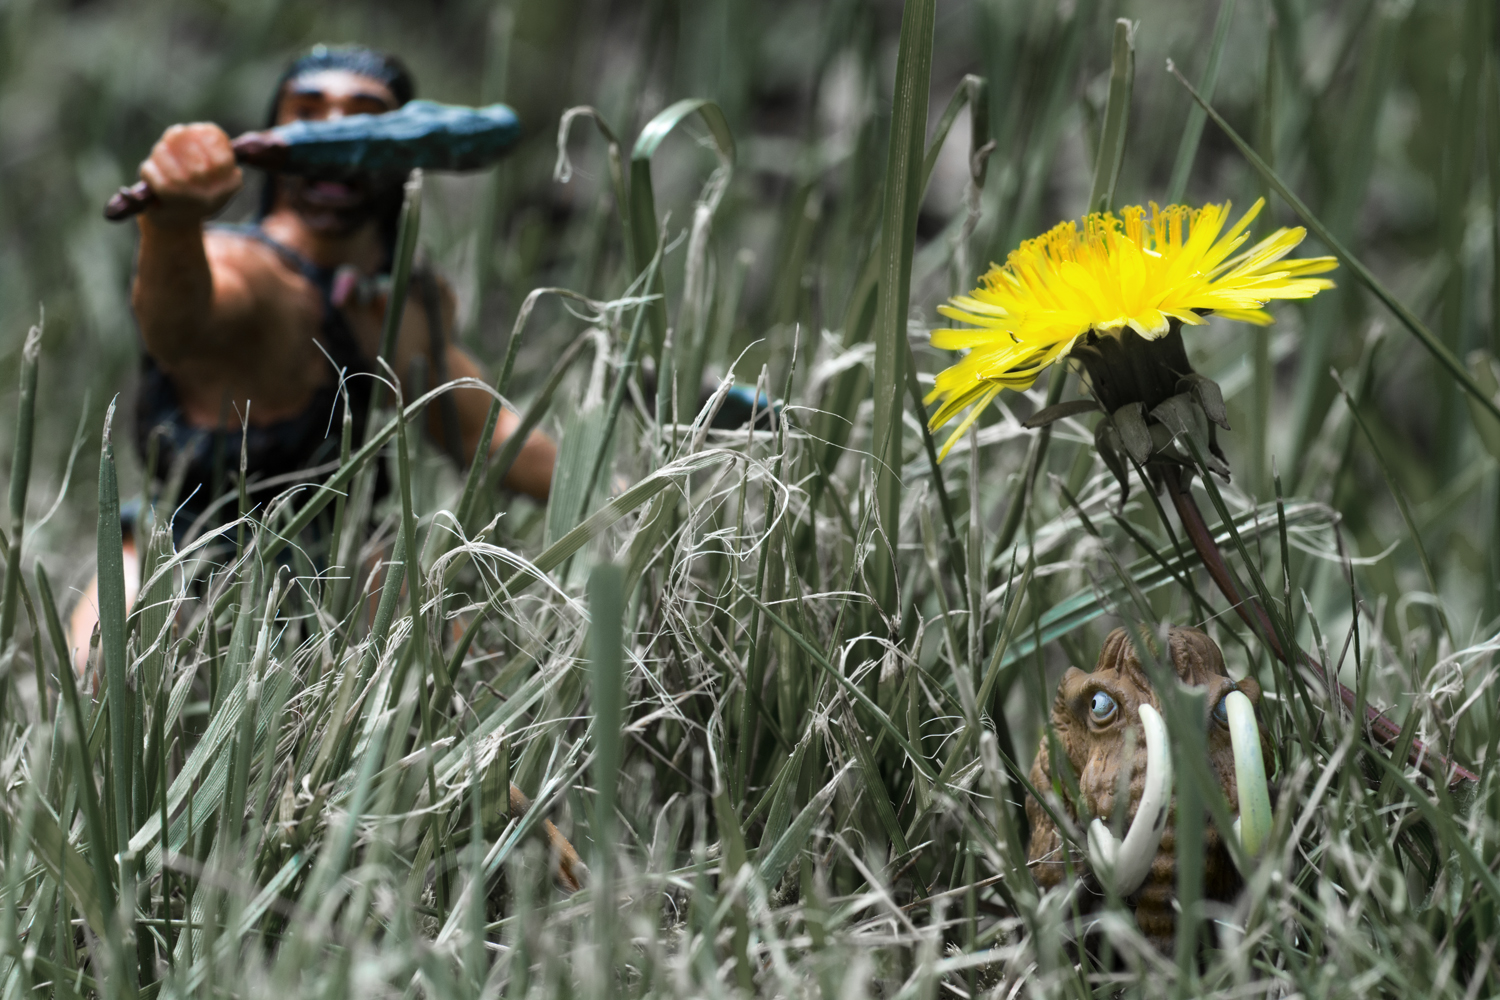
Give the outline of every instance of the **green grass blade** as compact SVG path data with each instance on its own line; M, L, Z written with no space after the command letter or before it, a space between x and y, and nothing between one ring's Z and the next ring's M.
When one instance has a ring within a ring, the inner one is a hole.
M57 660L59 671L72 669L72 657L67 645L66 635L57 608L49 578L40 559L34 564L34 576L40 601L42 605L44 618Z
M1337 385L1351 416L1365 438L1379 466L1417 553L1430 593L1435 596L1440 595L1437 574L1412 513L1410 505L1394 471L1354 399L1344 385L1336 370L1330 372ZM1456 645L1448 618L1439 605L1434 608L1440 626L1447 635L1450 643Z
M1169 205L1179 203L1184 195L1206 121L1206 115L1201 107L1194 105L1190 109L1174 163L1167 191L1163 203ZM1220 0L1213 36L1204 72L1199 86L1206 99L1211 101L1217 84L1220 64L1235 6L1235 0Z
M1134 40L1134 25L1122 17L1115 22L1113 39L1111 71L1107 102L1088 205L1091 212L1105 212L1112 207L1125 147L1135 69Z
M327 552L333 573L348 573L348 569L340 563L345 558L344 543L349 496L342 494L335 499L334 515ZM347 465L352 455L353 439L353 418L350 401L346 392L341 392L340 466ZM330 582L325 591L325 608L335 608L342 602L338 600L344 584Z
M186 974L187 995L191 995L210 978L214 964L228 959L239 946L240 942L252 934L257 924L279 903L284 902L281 898L312 857L306 852L299 852L292 855L240 913L232 932L219 940L213 956L205 956Z
M167 793L168 811L175 814L191 794L195 794L195 805L200 811L199 816L211 813L217 806L217 799L206 793L207 780L199 782L205 768L220 759L237 731L247 700L246 679L242 678L233 689L226 692L219 708L214 714L206 731L195 745L175 777ZM129 841L130 849L138 853L150 851L160 834L160 813L153 812ZM160 857L153 853L146 856L142 874L150 876L160 863Z
M607 405L596 391L601 388L599 356L604 352L602 337L596 337L594 379L577 407L570 410L563 420L544 523L544 544L551 545L578 524L601 491L589 478L594 466L611 454L609 441L605 433L608 415Z
M1487 350L1480 349L1470 353L1468 360L1470 370L1481 389L1493 399L1500 401L1500 366ZM1469 403L1471 417L1482 446L1496 461L1500 463L1500 419L1476 405L1471 399Z
M321 905L323 894L345 871L360 823L369 804L371 784L383 754L387 726L383 723L377 725L367 752L361 757L356 779L348 801L347 810L336 831L331 831L310 875L304 897L313 901L314 905Z
M863 775L862 790L869 798L896 855L903 856L909 853L909 847L884 778L870 752L865 735L855 720L846 715L842 743L847 746Z
M1406 776L1401 765L1379 753L1368 755L1385 773L1385 779L1392 782L1434 827L1444 832L1444 841L1456 854L1489 896L1492 905L1500 905L1500 881L1485 860L1477 854L1468 834L1455 820L1454 816L1447 810L1440 808Z
M877 599L887 615L896 614L895 555L900 526L903 408L901 393L905 380L911 268L920 205L935 16L935 0L910 0L903 8L882 205L878 300L874 332L875 350L873 385L874 410L872 434L881 543L876 559Z
M937 159L959 113L967 106L971 115L970 165L975 186L982 190L988 167L989 151L992 147L989 138L989 106L987 81L976 75L970 74L965 76L938 122L922 164L917 198L918 204L925 195ZM906 382L913 409L922 428L923 441L948 536L949 554L966 600L969 592L964 551L958 537L952 506L939 460L937 447L926 424L926 408L916 371L914 355L908 341L904 365ZM823 461L827 466L838 449L838 442L829 438ZM878 264L882 258L875 256L870 264Z
M530 432L538 426L551 405L554 395L583 349L591 340L587 333L578 337L565 349L530 405L522 415L514 432L496 454L485 476L483 491L488 494L498 489L518 456Z
M745 820L746 824L751 823L762 809L766 810L766 821L762 830L761 843L769 849L786 831L792 818L792 810L798 782L811 741L819 737L810 732L797 745L778 768L769 788L756 808Z
M130 745L131 719L131 691L126 682L126 602L120 505L111 435L114 406L112 402L106 415L102 438L98 495L97 552L100 649L104 680L109 690L110 769L113 813L115 821L113 844L122 845L129 843L133 812L133 775L139 748ZM138 983L134 954L123 948L121 976L127 993L133 993ZM119 860L121 892L134 881L128 858ZM127 937L134 933L129 925L121 931Z
M840 771L812 797L782 834L758 860L757 870L762 881L769 885L775 885L787 867L807 845L813 829L826 810L845 773Z
M31 470L37 378L42 329L40 325L31 327L23 345L20 369L20 386L9 492L9 551L7 555L3 600L0 604L0 650L4 650L14 636L17 602L22 574L20 556L25 523L25 507ZM0 696L0 708L6 700Z
M735 143L727 121L719 105L710 100L694 98L678 101L656 115L640 132L631 154L628 211L632 274L642 274L656 253L660 240L651 173L651 160L664 139L683 121L695 113L701 117L712 135L721 171L732 173L736 155ZM658 269L657 276L642 288L643 294L659 296L646 308L658 378L658 416L664 412L661 402L671 383L672 373L666 371L664 351L667 323L664 282Z
M507 441L486 473L486 461L489 454L486 443L492 440L502 406L502 399L508 390L522 341L521 335L531 314L543 295L555 295L577 301L598 312L603 312L603 304L595 302L580 294L564 288L537 288L529 293L519 309L507 344L506 353L494 387L494 393L481 437L478 453L472 457L463 492L455 510L459 521L467 527L473 524L481 493L490 493L498 486L524 443L530 428L524 424ZM508 455L509 462L500 461Z
M966 74L938 121L924 158L919 189L925 193L943 146L960 112L967 106L970 110L971 128L971 158L978 157L985 146L989 145L990 114L988 84L984 77L973 74ZM985 157L978 160L980 173L976 180L977 187L983 187L989 159Z
M426 668L430 662L438 671L434 678L436 695L442 696L447 685L437 658L429 656L424 609L426 587L421 565L421 551L418 539L413 497L413 474L405 422L397 422L397 472L400 507L400 534L409 569L404 575L404 584L409 595L413 629L412 639L414 651L422 666L421 697L423 701L424 737L430 739L431 731L426 718L427 681Z
M578 117L586 117L593 122L607 143L608 158L616 209L619 213L629 241L628 195L625 181L623 147L607 120L597 109L587 106L577 106L565 111L559 121L557 141L557 158L553 173L554 182L565 184L572 179L572 165L567 153L567 146L572 124Z
M399 217L391 277L391 285L383 321L379 353L376 360L394 364L397 340L404 316L413 259L420 231L423 184L422 172L417 169L404 184L404 198ZM380 395L378 391L372 395L372 406L379 405L375 401Z
M963 546L959 538L951 502L935 441L927 424L927 414L917 376L914 356L909 341L906 346L905 372L908 391L914 413L921 428L923 445L945 526L951 569L958 582L960 590L966 604L970 601L969 574Z
M1398 5L1377 6L1370 27L1359 34L1365 37L1359 55L1358 74L1352 83L1350 98L1337 114L1337 140L1331 152L1338 165L1326 170L1320 218L1331 234L1351 244L1357 238L1359 213L1367 201L1378 155L1380 125L1399 61L1409 9ZM1349 314L1349 291L1339 290L1310 301L1305 308L1305 333L1299 345L1300 360L1293 400L1292 437L1287 460L1301 463L1306 445L1313 440L1334 394L1325 374L1337 347L1335 342L1342 326L1340 320ZM1452 213L1440 200L1438 208L1442 226Z
M647 300L638 309L603 417L602 429L580 498L580 505L569 523L569 527L583 516L586 505L590 502L613 455L615 443L615 429L625 398L629 379L637 362L640 348L644 321L654 303ZM646 289L655 284L659 273L664 247L659 244L647 268L642 284ZM666 419L660 394L662 381L659 377L656 414L658 425Z
M1008 596L1009 608L976 697L976 703L983 712L989 705L1001 676L1002 667L1023 657L1023 653L1007 659L1007 655L1018 621L1023 597L1030 584L1034 567L1028 564L1019 580L1015 581ZM957 767L966 761L965 752L978 734L979 727L965 726L943 766L937 782L945 783Z
M37 810L30 833L30 842L37 859L55 879L61 879L69 903L76 908L92 932L102 938L107 938L112 930L105 915L107 903L101 901L98 883L87 861L75 851L49 808Z
M1023 473L1017 481L1007 508L1005 519L997 535L995 547L996 552L1002 552L1013 543L1031 499L1037 478L1045 463L1052 436L1053 424L1047 424L1040 428L1032 438L1025 461ZM1066 367L1058 364L1052 373L1044 407L1056 406L1062 398L1068 375Z
M82 788L85 827L88 837L88 863L94 879L94 898L100 902L100 915L111 959L123 969L129 960L123 953L116 908L115 883L109 878L112 865L111 841L94 776L89 746L89 730L85 724L72 668L70 664L58 672L69 725L65 739L74 750L73 789ZM67 865L69 854L58 850L55 857L60 868ZM120 995L118 983L106 995ZM68 873L61 872L65 882ZM64 836L59 828L58 838Z
M623 746L625 657L623 648L624 578L619 566L603 562L592 569L588 586L589 616L589 646L594 755L592 767L596 794L593 836L596 852L594 871L598 872L598 883L594 886L596 929L604 969L614 967L615 869L619 849L614 832L617 797ZM608 993L613 993L613 975L605 974Z

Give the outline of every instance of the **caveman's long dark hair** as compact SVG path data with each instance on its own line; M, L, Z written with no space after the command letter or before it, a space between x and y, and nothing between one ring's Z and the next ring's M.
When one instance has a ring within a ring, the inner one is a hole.
M415 97L415 81L409 69L394 55L360 45L332 45L318 44L291 62L277 80L267 113L266 129L275 125L281 99L286 85L299 76L326 70L343 70L380 81L390 89L399 107ZM381 240L386 250L386 262L382 267L389 267L393 253L401 203L401 188L397 186L383 198L378 210ZM264 176L256 219L263 219L273 209L276 196L276 174L267 172Z

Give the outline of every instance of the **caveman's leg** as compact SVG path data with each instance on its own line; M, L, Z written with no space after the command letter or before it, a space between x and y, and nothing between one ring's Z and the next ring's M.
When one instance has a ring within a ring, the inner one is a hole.
M72 655L75 672L81 679L88 668L93 635L98 625L98 578L97 573L83 591L71 614L68 629L68 642ZM123 544L123 560L126 610L128 614L137 597L140 581L140 566L133 536L126 534Z

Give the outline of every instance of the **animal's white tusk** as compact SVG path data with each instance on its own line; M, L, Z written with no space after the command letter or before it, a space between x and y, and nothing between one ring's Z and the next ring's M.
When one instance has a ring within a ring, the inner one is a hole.
M1228 725L1233 751L1239 812L1235 827L1243 847L1250 857L1257 857L1264 848L1270 836L1272 816L1259 732L1251 702L1241 691L1232 691L1225 698Z
M1091 865L1100 878L1108 881L1119 895L1128 896L1141 886L1149 872L1158 850L1166 826L1166 814L1171 802L1173 772L1165 725L1160 715L1151 705L1142 704L1139 711L1146 743L1147 761L1143 792L1133 820L1123 842L1117 841L1104 823L1096 818L1091 824L1088 837Z

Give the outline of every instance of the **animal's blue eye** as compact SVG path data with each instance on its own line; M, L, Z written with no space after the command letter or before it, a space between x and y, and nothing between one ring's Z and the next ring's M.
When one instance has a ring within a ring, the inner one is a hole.
M1092 720L1096 723L1106 723L1117 713L1117 704L1113 697L1103 691L1097 691L1093 694L1090 704L1090 713Z
M1227 695L1220 699L1215 705L1212 713L1215 720L1224 725L1228 725L1227 710Z

